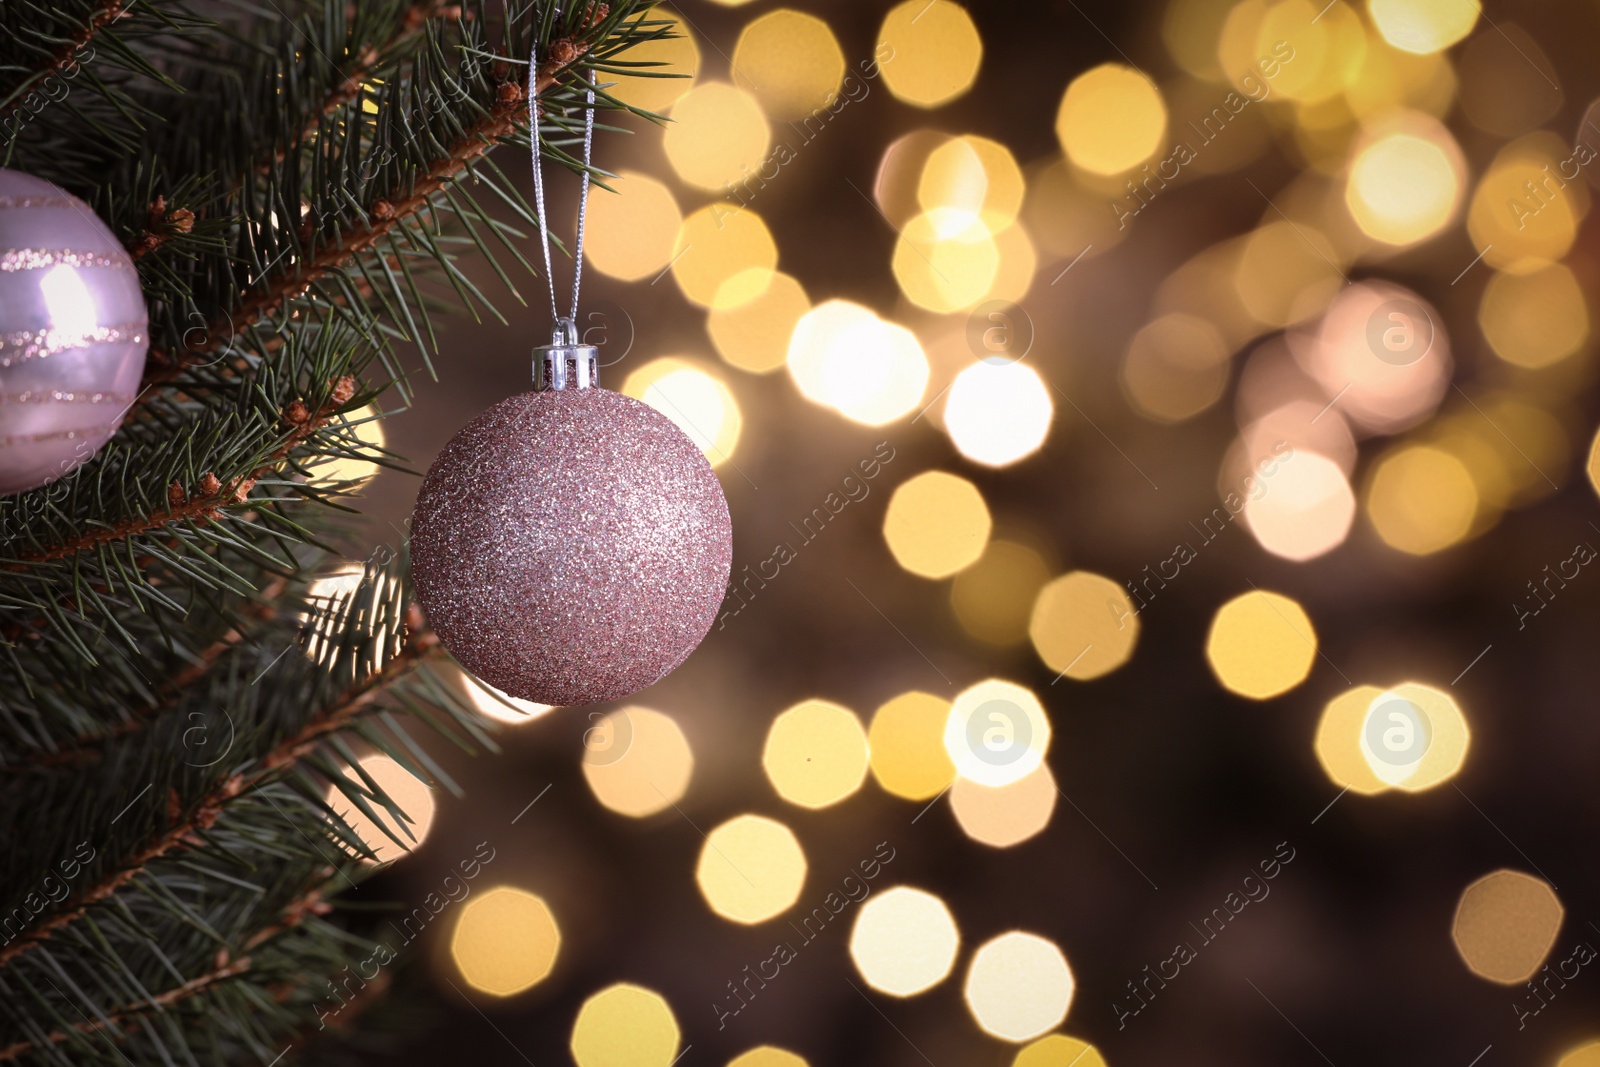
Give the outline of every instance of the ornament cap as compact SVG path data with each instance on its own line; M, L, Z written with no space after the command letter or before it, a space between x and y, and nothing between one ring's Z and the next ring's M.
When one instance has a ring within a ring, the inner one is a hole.
M553 331L551 345L534 347L532 375L535 391L555 391L598 387L598 352L597 347L580 343L577 327L572 318L557 318Z

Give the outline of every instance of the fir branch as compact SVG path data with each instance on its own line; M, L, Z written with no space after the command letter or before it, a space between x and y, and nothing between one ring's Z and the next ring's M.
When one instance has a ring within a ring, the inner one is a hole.
M82 28L62 43L43 65L35 70L12 90L10 97L0 107L0 119L4 118L23 103L27 97L26 90L31 86L63 72L74 60L75 55L97 35L102 28L122 17L125 12L125 0L96 0L92 13Z
M405 196L397 200L379 199L372 204L363 223L343 226L327 245L294 273L281 275L273 284L249 298L232 312L211 322L203 332L204 341L179 353L151 348L140 397L148 397L152 388L172 381L190 367L210 362L210 338L236 336L274 314L288 301L301 296L319 280L344 268L357 256L377 247L394 229L429 207L474 163L502 141L517 134L525 121L525 93L518 81L501 82L495 103L436 159ZM553 58L542 65L535 81L536 96L555 86L563 74L588 54L588 48L569 38L555 41L550 51Z
M283 418L291 428L282 444L270 454L268 460L246 475L222 483L210 472L203 476L193 496L175 481L169 488L168 507L163 511L132 516L110 526L86 530L68 541L22 554L14 561L0 564L0 571L21 572L36 564L62 559L105 545L113 544L185 520L215 520L226 505L244 503L258 479L276 470L295 448L319 430L355 395L356 381L346 376L334 383L328 400L313 414L297 400L284 409Z
M225 778L196 804L192 812L124 861L120 867L72 899L64 909L41 921L31 932L0 948L1 969L84 916L92 905L108 900L152 863L185 846L202 844L201 833L213 827L230 800L262 785L311 752L330 735L349 726L366 709L382 696L385 688L411 672L424 658L441 646L437 635L423 624L419 610L409 612L406 640L385 664L345 690L337 699L311 718L300 730L261 757L254 771Z
M19 1041L0 1049L0 1063L14 1061L43 1044L59 1045L74 1034L88 1036L107 1029L116 1030L123 1023L153 1011L162 1011L226 981L246 974L252 967L252 958L248 953L272 939L300 925L307 914L326 914L333 909L324 899L324 883L291 901L282 911L278 920L255 933L241 947L246 954L233 958L226 949L219 951L216 965L210 970L173 988L108 1014L98 1020L87 1020L66 1030L56 1030L49 1033L43 1042Z

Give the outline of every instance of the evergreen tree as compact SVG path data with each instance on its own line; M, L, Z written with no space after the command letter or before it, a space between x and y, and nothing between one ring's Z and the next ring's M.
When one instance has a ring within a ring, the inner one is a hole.
M355 811L405 816L356 762L362 751L380 750L431 784L456 791L413 732L421 722L466 749L494 748L483 722L430 665L443 654L412 603L402 558L371 559L355 588L317 599L310 589L358 483L328 480L332 459L399 460L361 442L355 414L381 394L409 396L400 356L418 351L431 371L435 313L498 313L454 262L461 252L486 256L514 298L536 232L533 212L489 155L497 144L527 145L529 55L540 57L536 78L545 151L574 170L587 84L652 73L622 55L634 43L669 32L639 1L487 5L478 0L0 0L0 164L52 181L86 201L127 243L149 303L151 347L143 388L114 440L87 464L51 485L0 500L0 1046L0 1063L266 1064L317 1026L312 1005L350 960L373 949L338 917L336 895L362 878L373 850L323 799L333 781ZM480 197L496 197L517 227L491 217ZM599 107L625 107L601 89Z

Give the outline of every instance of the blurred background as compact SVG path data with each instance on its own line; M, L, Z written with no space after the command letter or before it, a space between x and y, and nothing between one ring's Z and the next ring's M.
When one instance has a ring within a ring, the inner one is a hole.
M622 706L514 709L478 688L486 715L507 721L501 757L431 753L471 787L464 798L400 789L423 842L343 902L394 929L395 960L372 982L390 996L371 1005L348 975L329 975L329 1026L362 1023L335 1052L361 1063L711 1064L762 1067L1426 1062L1430 1064L1600 1064L1600 899L1595 548L1595 227L1584 222L1600 175L1594 5L1532 1L1483 9L1473 0L1171 0L1167 3L682 3L658 9L681 35L628 54L689 77L621 79L616 94L672 120L597 135L596 164L620 176L591 200L580 327L602 349L602 381L657 406L701 445L722 479L735 523L734 587L704 645L679 671ZM522 277L506 323L448 322L437 383L419 382L414 405L368 426L417 471L477 412L529 386L529 352L549 331L540 281ZM386 469L371 479L349 557L400 544L420 478ZM551 172L552 229L571 235L577 182ZM501 154L496 162L532 193L525 161ZM505 291L488 266L466 267L485 292Z

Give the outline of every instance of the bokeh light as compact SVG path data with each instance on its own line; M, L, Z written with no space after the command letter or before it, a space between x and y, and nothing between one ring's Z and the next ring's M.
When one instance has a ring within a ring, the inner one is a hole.
M1016 221L1025 196L1025 180L1021 169L1011 151L999 142L975 135L966 135L947 140L927 155L917 187L917 201L923 212L951 209L980 222L989 233L999 235Z
M1463 891L1456 911L1451 936L1463 961L1473 973L1484 979L1506 985L1515 985L1526 981L1538 972L1559 934L1565 910L1552 887L1542 879L1520 871L1501 869L1479 878Z
M951 705L949 701L922 691L911 691L895 697L878 708L873 717L868 733L870 767L875 779L884 790L896 796L915 801L926 800L944 791L955 778L956 769L944 747L944 733Z
M670 1006L658 993L630 983L617 983L589 997L580 1008L571 1035L570 1048L577 1067L670 1067L678 1055L680 1032Z
M1538 370L1555 364L1578 352L1589 339L1590 317L1586 299L1574 273L1564 264L1556 263L1524 275L1495 273L1484 289L1478 315L1479 326L1496 355L1511 365Z
M1342 468L1334 461L1310 451L1295 451L1281 459L1270 475L1261 478L1243 500L1242 517L1253 536L1265 551L1296 562L1303 562L1322 556L1344 542L1351 527L1356 509L1355 496ZM1225 506L1231 509L1235 504L1225 500Z
M641 366L625 379L622 392L651 406L667 417L699 447L714 468L728 461L736 449L743 424L739 407L727 385L692 362L667 356Z
M929 579L946 578L975 563L984 553L992 527L990 512L979 489L965 478L942 471L925 471L896 486L883 520L884 537L897 563L908 572Z
M1468 212L1468 231L1484 262L1497 269L1514 273L1533 273L1566 256L1576 240L1578 225L1589 204L1586 185L1553 180L1550 176L1568 156L1570 150L1551 134L1542 131L1519 139L1501 149L1476 187Z
M1558 1063L1556 1067L1600 1067L1600 1039L1588 1043L1565 1054Z
M1033 608L1028 633L1038 655L1051 669L1076 680L1087 681L1115 670L1131 657L1139 632L1138 613L1126 590L1110 579L1081 569L1063 575L1041 589Z
M1314 741L1315 754L1333 783L1368 796L1394 787L1406 792L1423 792L1455 777L1464 763L1471 737L1464 715L1450 695L1432 686L1407 681L1388 690L1369 685L1354 686L1328 703L1322 713Z
M1047 437L1055 409L1043 379L1031 368L1019 362L992 358L977 362L959 373L950 388L943 412L944 427L958 450L967 458L987 466L998 467L1013 464L1037 451Z
M342 777L349 784L341 790L339 783L329 783L324 795L326 803L373 853L373 857L361 856L362 863L385 863L399 858L416 849L426 840L436 814L436 802L431 788L394 759L382 754L371 754L360 758ZM398 813L368 794L379 791L392 802ZM360 802L352 800L349 793L359 795Z
M876 55L885 85L897 99L917 107L928 108L938 107L966 93L975 81L983 54L983 42L966 8L948 0L907 0L888 11L879 31Z
M811 307L806 291L796 279L785 273L751 268L726 280L713 299L707 320L708 334L721 357L731 365L752 373L767 373L784 367L795 326ZM757 291L753 298L737 301L734 294Z
M951 810L963 833L972 840L989 847L999 849L1009 848L1035 837L1048 826L1056 805L1058 788L1048 764L1041 764L1018 780L997 786L985 785L965 777L958 777L950 791Z
M1121 380L1126 394L1138 412L1160 422L1178 422L1193 417L1214 405L1227 387L1230 369L1230 352L1219 330L1210 321L1183 313L1164 314L1141 328L1132 338L1123 361Z
M1051 1034L1032 1042L1018 1052L1010 1067L1107 1067L1106 1061L1095 1046L1081 1040L1061 1034Z
M1270 328L1281 328L1304 320L1321 312L1346 283L1338 262L1338 250L1318 227L1277 218L1273 220L1258 228L1245 241L1237 266L1235 282L1241 304L1260 325Z
M1079 74L1068 86L1058 109L1055 128L1058 139L1069 160L1095 175L1115 175L1147 161L1161 145L1167 122L1166 108L1160 92L1146 76L1131 68L1117 63L1106 63Z
M892 261L892 271L905 297L918 307L937 313L949 313L969 309L984 299L994 285L1000 266L1000 249L988 227L972 212L954 207L939 207L912 218L898 236Z
M510 725L521 725L532 721L550 712L554 706L514 698L463 671L458 676L460 687L476 709L487 718Z
M1213 618L1206 642L1206 657L1219 682L1229 691L1256 700L1268 700L1292 689L1306 679L1317 656L1317 637L1310 619L1298 602L1279 593L1254 589L1222 604Z
M682 96L694 87L700 64L700 53L694 34L681 16L663 5L650 9L649 20L670 22L667 35L639 43L630 48L618 66L631 67L630 74L615 79L616 83L607 91L621 102L645 111L659 113L666 111Z
M1535 129L1558 113L1564 99L1557 70L1532 34L1507 19L1495 24L1493 32L1476 35L1469 41L1459 57L1459 100L1462 113L1478 128L1502 138L1515 137Z
M758 17L742 31L735 46L731 63L734 80L753 94L769 117L779 121L802 119L826 108L837 95L845 70L845 58L831 29L821 18L782 7Z
M948 906L935 894L907 886L894 886L862 902L849 939L849 954L864 982L877 991L905 998L922 993L943 981L952 970L960 943L960 935Z
M747 813L724 822L711 831L702 847L696 869L696 882L710 909L722 918L747 925L769 920L794 904L806 878L807 862L794 833L780 822L761 816Z
M972 636L994 645L1018 644L1027 639L1032 607L1039 591L1050 578L1050 570L1039 553L1027 545L1011 540L993 539L977 562L956 575L951 586L951 604L959 624Z
M1476 24L1481 8L1477 0L1368 0L1368 10L1376 27L1386 41L1395 47L1411 53L1426 54L1444 50L1467 36Z
M381 468L373 461L352 456L337 456L307 465L309 480L324 486L342 485L349 490L373 478ZM380 413L373 403L338 416L338 420L348 427L358 443L357 447L363 452L384 450L386 443Z
M586 781L598 801L613 812L636 818L646 817L675 804L687 791L695 761L686 737L673 719L648 707L630 706L607 713L591 731L601 731L612 743L586 748L582 768Z
M1336 786L1365 795L1378 794L1390 788L1390 784L1373 771L1374 761L1367 756L1362 743L1362 736L1375 700L1386 692L1378 686L1358 685L1341 694L1326 705L1319 720L1314 742L1314 751L1324 771Z
M678 236L671 271L684 296L692 303L702 307L716 308L720 297L733 296L739 305L758 297L760 293L745 285L726 286L737 275L770 279L771 274L750 276L746 272L753 270L775 271L778 257L777 247L764 221L754 211L726 202L718 202L701 208L686 218Z
M728 1062L727 1067L809 1067L807 1061L802 1057L792 1052L772 1046L765 1045L746 1051Z
M515 887L499 886L468 898L463 904L450 939L450 953L463 979L474 989L500 997L510 996L536 985L552 971L562 938L553 915L543 898Z
M1479 503L1476 486L1466 465L1458 457L1430 445L1405 445L1383 456L1374 468L1366 494L1366 510L1373 527L1386 544L1411 555L1425 555L1441 551L1462 541L1471 531Z
M1023 686L999 679L988 679L963 690L951 704L943 736L945 748L960 778L997 788L1017 782L1039 767L1050 748L1051 725L1036 695Z
M868 738L856 714L846 707L823 700L807 700L777 715L768 731L761 766L778 794L791 803L811 809L826 807L839 802L856 792L864 780L869 764Z
M1360 282L1349 285L1332 303L1315 330L1291 335L1290 347L1301 368L1316 381L1344 416L1368 432L1390 434L1409 427L1431 415L1448 389L1453 368L1444 320L1434 307L1411 290L1386 282Z
M665 185L644 174L624 169L607 182L616 192L596 191L588 207L584 251L590 265L603 274L626 281L631 281L659 274L672 260L683 219L675 198Z
M978 1025L991 1036L1017 1043L1026 1042L1058 1026L1066 1016L1075 990L1074 979L1063 952L1050 940L1021 930L998 935L978 948L971 961L964 986L964 998Z
M759 174L771 143L771 133L758 101L748 93L732 85L714 82L698 85L677 100L669 112L673 121L666 126L663 142L668 160L679 177L688 184L707 190L720 191Z
M1363 147L1352 162L1344 200L1359 227L1369 236L1392 245L1410 245L1439 233L1453 218L1460 201L1462 179L1457 150L1454 154L1439 141L1450 136L1441 129L1436 140L1410 133L1393 133Z
M866 425L882 425L912 412L922 400L930 372L927 359L915 335L905 328L882 320L864 307L844 300L830 300L803 314L795 326L786 358L793 379L805 397Z

